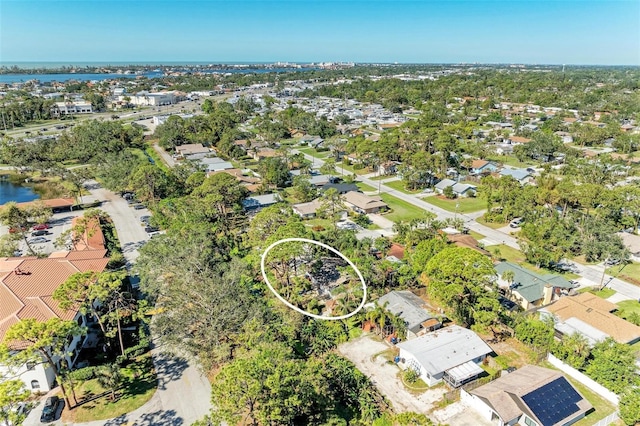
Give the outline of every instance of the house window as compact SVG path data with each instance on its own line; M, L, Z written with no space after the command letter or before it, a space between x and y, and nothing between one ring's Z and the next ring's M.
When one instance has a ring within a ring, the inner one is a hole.
M27 362L26 365L27 370L31 371L35 369L36 363L32 362Z
M525 424L528 426L538 426L538 424L534 421L528 417L525 416Z
M32 380L31 383L31 388L35 390L38 389L40 389L40 385L38 380Z

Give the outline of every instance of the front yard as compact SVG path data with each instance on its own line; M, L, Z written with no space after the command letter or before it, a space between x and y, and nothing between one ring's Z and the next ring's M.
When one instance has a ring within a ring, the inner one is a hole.
M406 189L405 183L401 180L396 180L389 182L383 184L388 187L389 187L404 193L407 194L417 194L422 192L422 190L421 189L415 190L410 190Z
M621 265L616 265L612 267L606 269L606 273L620 279L636 285L640 285L640 263L632 262L627 264Z
M382 200L387 204L392 211L390 213L384 214L384 217L394 222L409 221L413 219L419 219L425 217L425 210L415 206L389 194L383 193L381 195Z
M150 351L135 359L130 365L121 369L124 379L124 385L116 391L116 400L111 402L109 390L102 387L95 378L83 382L76 388L75 393L80 405L71 410L65 407L62 416L62 421L78 423L114 418L137 409L151 399L156 390L157 382Z
M464 213L470 213L480 211L486 209L486 202L480 198L472 197L449 199L441 196L425 197L424 201L451 212Z

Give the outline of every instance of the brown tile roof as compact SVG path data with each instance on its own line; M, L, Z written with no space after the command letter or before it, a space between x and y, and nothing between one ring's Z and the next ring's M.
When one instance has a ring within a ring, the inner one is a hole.
M81 252L71 252L65 256L61 256L62 252L57 252L56 257L44 258L0 258L0 324L0 342L11 325L23 319L32 318L43 321L52 318L72 319L76 314L76 310L63 311L52 297L53 292L72 274L91 270L102 272L110 259L104 257L106 250L88 250Z
M478 160L473 160L471 165L473 169L478 169L488 164L489 162L485 160L477 159Z
M618 309L616 305L589 293L583 293L576 296L564 297L552 304L545 307L545 310L557 316L561 321L565 321L571 318L575 318L602 332L613 338L616 342L623 343L630 343L640 338L640 327L633 324L611 313L612 310Z
M75 251L94 250L105 250L105 239L98 220L92 220L87 223L85 234L75 245ZM82 217L75 217L72 221L72 226L76 226L77 222Z
M355 206L364 210L375 208L380 208L387 207L387 204L378 197L371 197L359 192L349 191L344 196L345 201Z
M394 256L398 259L402 260L404 258L405 254L405 248L401 245L393 242L388 252L389 257L390 256Z

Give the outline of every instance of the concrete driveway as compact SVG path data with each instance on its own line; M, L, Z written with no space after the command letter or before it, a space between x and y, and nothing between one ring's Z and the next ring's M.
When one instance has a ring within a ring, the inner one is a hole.
M373 338L371 334L366 334L361 337L343 344L338 347L339 352L354 363L359 370L371 379L380 392L390 401L395 412L413 411L417 413L428 414L442 397L446 391L445 387L440 387L417 394L410 393L403 384L399 376L401 369L394 364L389 364L386 359L378 354L391 348L391 346Z

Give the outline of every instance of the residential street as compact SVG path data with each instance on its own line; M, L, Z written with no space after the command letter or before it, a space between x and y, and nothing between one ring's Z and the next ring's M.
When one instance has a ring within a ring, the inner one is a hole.
M465 224L468 228L485 236L481 241L486 246L504 244L517 249L520 248L516 238L498 229L493 229L474 221L480 214L472 213L470 214L458 214L457 216L465 220ZM375 188L379 188L381 193L387 193L420 208L435 213L440 219L455 218L456 214L445 210L420 199L416 196L403 193L386 186L383 182L366 177L371 175L358 176L358 180ZM628 283L605 274L604 283L619 294L615 295L619 300L629 299L640 300L640 287ZM577 268L577 272L582 278L580 282L582 286L588 287L600 285L603 269L603 265L584 265L574 262ZM304 154L307 159L314 161L318 168L325 163L320 159ZM296 153L301 151L292 150Z

